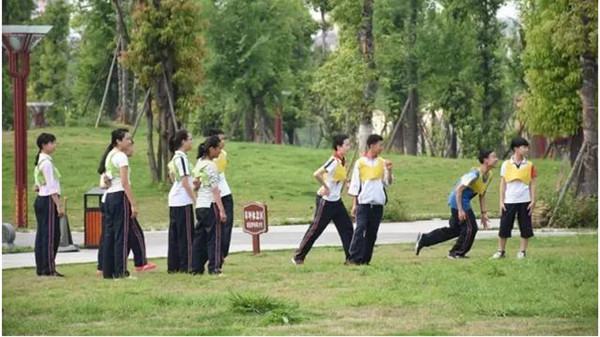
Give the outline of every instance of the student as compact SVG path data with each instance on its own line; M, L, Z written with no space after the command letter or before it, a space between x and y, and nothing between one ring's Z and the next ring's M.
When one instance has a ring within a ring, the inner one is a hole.
M500 174L501 178L500 185L500 204L501 216L499 234L498 250L492 257L493 259L504 258L507 240L511 237L511 232L514 225L515 216L518 218L520 234L521 236L520 249L517 255L518 260L526 258L526 252L530 238L534 236L533 232L531 216L535 205L535 197L537 172L532 162L526 159L529 144L527 140L521 137L515 137L511 142L510 146L514 153L510 160L506 160L502 165Z
M192 148L192 136L185 130L179 130L173 136L170 141L170 147L174 155L168 166L170 179L173 183L170 191L168 200L170 221L168 239L168 273L183 272L192 272L192 254L194 214L193 205L196 198L193 188L191 168L188 157L186 153Z
M223 205L225 209L225 213L227 217L227 221L223 224L222 241L221 245L224 259L228 256L232 234L234 211L234 203L232 193L226 179L225 174L228 164L227 154L224 149L225 143L225 135L223 131L219 129L210 129L208 137L217 135L223 143L223 148L219 156L214 160L217 166L220 179L219 182L219 188Z
M106 192L106 198L104 206L106 224L104 229L102 246L103 252L103 261L102 266L104 279L128 277L129 273L127 269L127 259L129 251L128 242L129 233L131 229L132 219L137 217L136 204L132 193L129 176L129 164L127 154L132 143L131 136L127 129L116 129L111 134L111 141L102 158L100 165L104 164L104 170L100 170L109 178L110 186Z
M356 219L356 228L353 235L349 251L350 256L346 262L347 265L355 265L370 264L384 206L388 202L385 187L391 185L393 180L392 169L392 162L385 160L379 156L383 150L383 137L372 133L367 139L367 150L362 157L358 159L354 167L348 193L353 197L353 203L351 213Z
M438 228L431 232L425 234L419 233L415 246L415 254L418 255L422 248L431 246L458 237L457 241L449 252L448 258L453 259L466 258L466 254L471 248L478 229L475 214L471 208L470 201L477 195L479 195L481 214L481 222L483 227L487 230L489 221L487 215L485 199L485 194L492 178L492 169L495 168L498 160L497 155L492 151L487 149L483 149L479 151L478 159L481 165L480 167L473 167L456 183L448 198L448 204L451 210L451 216L449 222L449 227Z
M64 275L56 271L55 264L55 258L59 246L60 234L59 218L64 216L64 211L61 206L59 197L60 193L60 173L54 165L51 155L55 150L56 146L56 138L53 134L43 133L38 136L36 141L39 151L35 158L34 179L35 183L34 188L39 193L34 203L34 207L37 223L37 228L35 246L36 272L38 276L45 276L64 277Z
M206 262L208 259L208 269L209 273L214 275L221 274L222 260L221 240L222 232L222 224L228 220L221 200L221 196L219 188L219 176L217 167L214 161L220 154L223 144L218 136L211 136L202 144L198 147L198 160L194 169L194 183L198 188L196 207L197 222L193 242L193 261L192 272L195 274L203 274Z
M345 156L350 148L349 136L342 134L333 136L333 148L334 152L324 165L317 169L314 173L314 177L321 185L317 192L316 201L315 216L312 223L308 228L301 242L299 247L292 258L292 262L297 265L303 264L306 256L312 247L314 243L322 233L332 219L341 239L345 254L345 260L349 259L349 250L353 232L353 225L351 220L341 198L342 189L346 181L347 173Z
M137 218L132 218L131 226L128 237L128 245L129 249L127 255L129 255L129 250L133 252L134 265L137 272L141 272L155 269L156 265L147 260L145 240L144 234ZM102 231L99 250L98 248L98 260L97 271L98 275L102 275L102 268L103 250L102 246L103 240L103 235L105 230L106 218L104 209L104 205L106 198L106 191L102 197L100 207L102 215ZM127 157L132 157L134 153L134 143L133 139L129 148L126 153ZM104 182L106 188L110 184L109 180ZM106 175L101 174L102 179L106 179Z

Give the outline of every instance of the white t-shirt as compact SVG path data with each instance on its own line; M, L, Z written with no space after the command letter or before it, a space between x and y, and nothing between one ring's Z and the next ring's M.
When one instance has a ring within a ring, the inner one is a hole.
M196 208L209 208L213 202L215 202L212 192L212 189L219 186L219 180L220 180L216 164L212 161L204 159L202 160L198 160L194 169L194 176L199 178L201 185L198 191L197 195Z
M54 194L61 194L59 178L55 176L54 171L54 165L51 156L48 155L40 151L38 162L40 172L44 177L47 184L39 186L38 196L48 196Z
M506 183L506 186L504 202L505 204L526 203L531 202L530 191L529 185L517 180ZM516 165L512 157L511 157L510 161L506 161L502 164L500 172L500 176L504 178L506 170L506 165ZM518 169L525 169L526 159L524 159L520 164ZM533 174L531 178L535 178Z
M219 174L219 189L221 193L221 197L223 197L231 194L232 193L228 185L227 181L225 177L225 173L223 172Z
M323 166L327 173L327 178L325 181L328 187L330 192L328 196L322 196L323 199L327 201L334 202L340 200L341 196L341 192L344 185L345 181L334 182L333 177L334 173L337 167L341 164L339 160L332 156Z
M354 196L358 196L357 200L358 204L385 205L387 198L384 187L389 185L388 183L390 175L389 171L384 165L384 175L383 179L371 179L364 181L360 181L359 166L359 160L364 160L365 165L376 166L378 163L379 157L371 159L365 156L364 157L356 161L352 174L352 176L348 193Z
M174 181L170 190L168 198L169 207L177 207L186 206L194 203L194 201L189 195L183 185L183 179L185 179L189 182L189 186L193 188L193 181L191 169L189 162L188 156L184 152L180 151L176 151L174 158L174 164L176 169L181 177L181 181Z
M126 154L114 148L108 155L106 159L107 161L110 159L115 168L119 171L121 167L129 166L128 162L128 158ZM110 186L105 193L112 193L122 191L124 191L120 174L118 174L114 177L110 176L109 171L105 172L110 179ZM128 170L128 175L129 177L130 170ZM131 184L131 180L129 180L130 186Z

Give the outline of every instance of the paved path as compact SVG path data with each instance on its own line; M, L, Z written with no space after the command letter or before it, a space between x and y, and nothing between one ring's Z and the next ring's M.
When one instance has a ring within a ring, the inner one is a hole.
M447 220L433 219L434 220L394 223L381 223L376 244L386 244L414 242L418 232L428 232L436 228L449 225ZM261 250L296 249L309 225L270 226L268 233L261 235ZM151 231L145 232L147 254L148 258L162 258L167 256L167 231ZM97 257L97 249L82 249L78 252L62 253L57 254L56 263L59 264L95 262ZM26 267L35 267L34 252L2 255L2 269ZM234 228L230 252L252 251L251 236L242 232L241 228ZM341 242L334 226L330 224L313 246L341 246ZM35 238L35 232L20 232L16 234L15 245L22 246L34 246ZM568 230L536 230L535 236L546 236L577 235L578 231ZM480 230L477 235L477 239L497 237L497 229L490 230ZM83 245L83 232L72 232L74 244ZM491 219L491 228L498 228L499 219Z

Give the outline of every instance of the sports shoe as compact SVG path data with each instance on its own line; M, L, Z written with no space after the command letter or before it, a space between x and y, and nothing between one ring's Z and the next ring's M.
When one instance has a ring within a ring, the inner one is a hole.
M146 265L140 266L136 266L135 268L137 272L147 271L156 268L156 265L150 262L149 261Z
M526 257L526 253L525 251L521 251L517 254L517 258L520 259L525 259Z
M292 257L291 260L293 264L298 265L302 265L304 264L304 260L294 259L296 258Z
M55 272L50 274L49 276L58 277L65 277L64 275L56 271Z
M498 251L493 254L491 258L492 259L496 259L505 258L505 251L498 250Z
M418 233L418 235L417 239L415 243L414 252L415 250L415 255L418 256L420 252L420 251L423 247L422 245L421 247L421 242L423 234L422 233Z
M356 266L360 265L360 264L354 261L348 260L347 259L344 263L344 265L351 266Z

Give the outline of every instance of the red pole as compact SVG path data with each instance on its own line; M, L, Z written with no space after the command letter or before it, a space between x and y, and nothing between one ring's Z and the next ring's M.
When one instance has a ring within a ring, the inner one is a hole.
M26 89L27 77L29 73L29 52L19 53L9 52L10 73L13 80L14 127L15 168L15 223L16 227L27 227L27 176L26 172L27 168L27 137L26 114Z
M260 240L259 235L252 235L252 239L253 253L255 255L260 253Z

